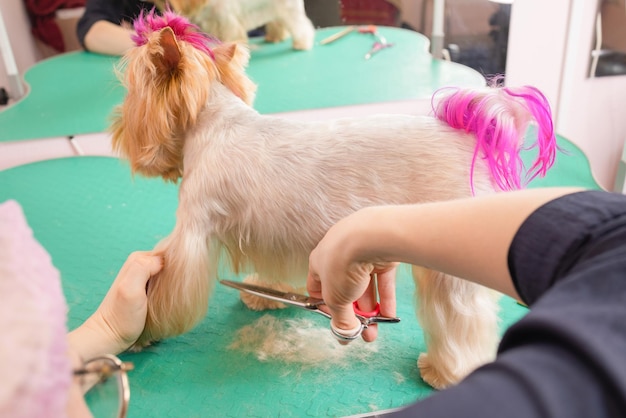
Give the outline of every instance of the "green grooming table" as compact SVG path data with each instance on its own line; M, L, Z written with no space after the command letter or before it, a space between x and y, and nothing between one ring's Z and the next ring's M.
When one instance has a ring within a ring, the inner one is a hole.
M380 51L367 61L364 57L374 42L372 35L353 32L328 45L318 45L321 40L343 29L335 27L317 30L315 47L309 52L289 50L290 41L276 45L267 45L256 40L252 47L252 58L247 73L259 85L255 108L261 113L269 113L414 99L429 99L436 90L445 86L480 87L485 85L485 79L477 71L456 63L433 59L428 52L429 40L419 33L403 29L384 27L379 28L380 33L394 46Z
M429 395L432 390L420 380L415 360L425 344L414 314L412 297L414 287L406 269L400 272L397 289L399 323L379 326L379 339L372 345L350 345L345 349L360 349L362 356L347 354L348 362L338 364L328 361L312 366L271 359L261 359L247 350L230 348L242 328L254 324L265 315L283 321L291 319L309 319L311 327L329 329L326 318L293 308L265 313L249 311L240 301L237 291L217 285L206 318L188 334L164 341L141 352L124 354L124 359L135 363L136 369L130 373L132 393L129 417L296 417L343 416L399 407ZM150 249L172 230L177 203L177 187L156 179L132 178L126 164L116 159L101 157L76 157L29 164L0 172L0 202L13 198L21 204L36 237L49 252L63 279L63 287L69 306L69 327L75 328L96 309L128 254L133 251ZM586 158L576 147L562 137L558 142L566 153L559 153L556 165L545 179L534 181L531 186L575 185L595 189L600 189L591 176ZM526 309L505 297L502 301L502 330L525 314ZM222 267L221 278L240 279ZM527 152L524 160L531 161L533 153ZM305 340L304 344L321 344L315 340Z
M428 39L419 33L402 29L381 27L379 32L395 45L382 51L369 60L363 58L375 40L368 34L352 33L329 45L317 45L310 51L292 51L290 40L276 44L265 44L259 38L252 41L252 54L247 73L259 85L254 107L262 114L411 99L428 99L437 88L451 85L469 87L477 87L485 84L485 80L478 72L459 64L432 59L428 52ZM57 137L71 137L76 135L103 132L107 129L112 108L123 100L125 91L119 84L113 70L118 58L76 51L39 62L25 73L25 80L29 86L29 92L23 99L0 113L0 142ZM342 29L337 27L317 30L316 38L317 42Z

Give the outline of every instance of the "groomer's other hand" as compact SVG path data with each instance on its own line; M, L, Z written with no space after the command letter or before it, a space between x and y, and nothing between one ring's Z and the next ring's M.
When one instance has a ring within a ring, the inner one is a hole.
M375 225L372 210L364 209L345 218L329 229L325 236L318 244L309 257L309 271L307 279L307 290L311 296L324 299L332 316L332 324L336 330L346 330L346 335L358 329L360 323L354 314L353 302L358 301L360 310L368 312L374 309L376 302L376 289L372 280L372 274L378 274L378 291L381 309L381 315L393 317L396 313L395 284L396 263L380 259L375 256L369 256L368 243L375 238L375 229L368 230L369 226ZM371 326L362 334L365 341L374 341L377 336L377 326Z
M95 313L90 317L78 328L70 333L70 342L74 347L84 358L88 358L107 353L117 354L129 348L140 336L145 326L148 302L146 292L146 286L149 279L161 271L163 264L162 256L149 252L134 252L128 258L121 268L114 282Z

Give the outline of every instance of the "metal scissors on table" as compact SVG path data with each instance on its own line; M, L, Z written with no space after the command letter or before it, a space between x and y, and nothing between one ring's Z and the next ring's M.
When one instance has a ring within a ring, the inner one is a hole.
M358 29L359 33L369 33L373 35L376 40L373 45L369 52L365 53L365 59L370 59L373 55L382 50L391 47L395 44L387 42L386 38L380 35L375 25L369 25L367 26L361 27Z
M369 60L372 56L383 49L391 47L395 44L387 42L386 38L380 35L375 25L360 26L358 27L353 25L345 28L339 32L332 35L324 39L320 43L322 46L333 42L343 37L349 33L355 30L362 34L371 34L375 37L375 42L369 51L365 55L365 59Z
M309 311L317 313L331 320L332 316L319 308L325 304L324 300L290 292L285 292L269 288L246 283L227 280L220 280L221 284L264 298L305 309ZM361 311L358 307L357 301L353 305L356 318L361 322L357 331L352 335L347 336L339 332L331 325L331 331L336 338L341 341L351 341L357 339L362 333L367 328L372 324L379 323L399 323L401 318L380 316L380 305L377 303L373 311L369 312Z

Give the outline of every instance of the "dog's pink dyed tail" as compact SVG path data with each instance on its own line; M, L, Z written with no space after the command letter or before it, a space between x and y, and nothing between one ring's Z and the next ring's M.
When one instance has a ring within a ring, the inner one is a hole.
M538 155L532 166L527 172L525 184L539 175L543 177L554 163L557 146L550 107L546 97L536 88L528 86L517 88L491 88L479 90L447 88L439 91L432 97L438 101L433 107L436 117L454 128L475 134L477 141L471 168L471 184L473 193L473 173L477 157L485 159L496 184L501 190L512 190L522 188L522 173L524 165L520 154L529 125L534 122L537 126L537 138L531 148L538 147ZM436 96L440 94L445 95L440 99Z

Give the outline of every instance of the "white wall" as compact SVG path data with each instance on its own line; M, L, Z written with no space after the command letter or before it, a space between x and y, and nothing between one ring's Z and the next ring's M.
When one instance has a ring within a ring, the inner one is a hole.
M593 1L577 0L572 3L571 22L566 50L566 59L563 74L557 127L564 136L575 138L576 142L589 157L593 171L599 183L608 190L613 188L626 136L626 119L624 111L626 107L626 75L595 78L588 78L590 59L589 51L592 47L596 7Z
M507 55L506 76L507 84L514 86L531 84L540 89L547 97L556 116L558 109L558 104L560 93L560 82L563 65L568 26L569 4L571 0L523 0L513 3L512 8Z
M626 136L626 76L616 76L596 78L588 78L597 3L592 0L517 0L513 5L507 58L506 81L508 85L532 84L541 89L547 96L553 108L557 132L579 146L589 159L594 177L603 188L612 190Z

